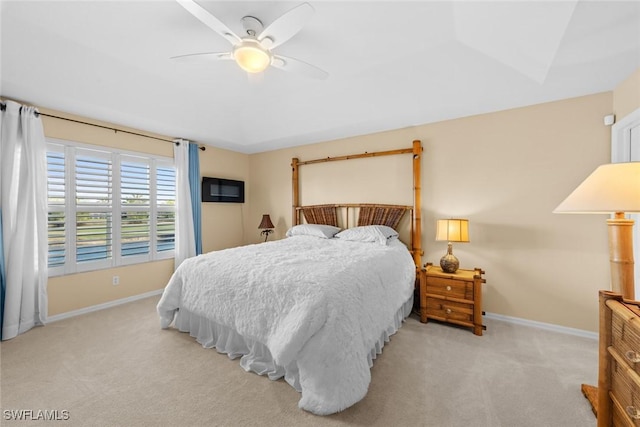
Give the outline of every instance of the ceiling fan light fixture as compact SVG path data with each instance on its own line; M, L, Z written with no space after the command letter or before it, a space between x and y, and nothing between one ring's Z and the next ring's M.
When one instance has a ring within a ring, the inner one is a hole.
M327 72L307 63L294 58L271 54L272 50L288 40L299 32L314 13L314 8L308 3L302 3L281 15L265 27L258 18L251 16L244 16L241 20L244 31L242 37L236 34L220 20L201 6L194 0L176 0L183 8L201 22L230 42L233 47L231 52L212 52L196 53L171 57L180 60L229 60L233 59L239 67L249 73L260 73L270 66L289 72L299 73L315 79L327 79Z
M233 55L236 62L242 69L250 73L258 73L264 71L271 63L271 53L263 48L257 40L245 39L234 48Z

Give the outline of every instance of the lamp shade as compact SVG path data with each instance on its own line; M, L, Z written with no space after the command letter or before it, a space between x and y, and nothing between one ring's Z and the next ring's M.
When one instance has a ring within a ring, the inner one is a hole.
M264 214L261 221L259 226L257 227L260 229L271 229L275 228L270 218L269 214Z
M552 212L557 213L599 213L606 214L618 212L640 212L640 162L628 162L601 165L590 175Z
M466 219L441 219L437 220L436 241L461 242L469 242L469 221Z

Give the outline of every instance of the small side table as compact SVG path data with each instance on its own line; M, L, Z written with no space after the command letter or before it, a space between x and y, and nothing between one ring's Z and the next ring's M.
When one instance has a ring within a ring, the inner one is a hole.
M431 263L427 263L420 271L420 321L426 324L429 318L445 322L471 327L475 335L482 336L482 331L487 328L482 323L482 284L487 281L481 276L486 272L479 268L472 270L459 269L454 273L444 273L440 267L435 266Z

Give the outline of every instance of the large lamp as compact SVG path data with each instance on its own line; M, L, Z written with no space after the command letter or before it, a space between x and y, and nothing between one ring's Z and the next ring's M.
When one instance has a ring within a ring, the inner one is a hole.
M442 270L447 273L455 273L459 267L459 260L453 255L452 248L452 242L469 242L469 223L467 219L441 219L437 221L436 237L436 241L448 241L448 252L440 259L440 265Z
M258 228L262 230L261 233L265 235L265 242L267 241L268 237L269 234L273 232L274 226L270 218L269 214L264 214L260 223L258 227Z
M611 277L611 287L613 292L621 294L625 299L634 299L634 266L632 241L634 220L625 218L625 212L640 212L640 162L627 162L601 165L590 175L552 212L557 213L571 213L614 214L613 218L607 220L608 228Z

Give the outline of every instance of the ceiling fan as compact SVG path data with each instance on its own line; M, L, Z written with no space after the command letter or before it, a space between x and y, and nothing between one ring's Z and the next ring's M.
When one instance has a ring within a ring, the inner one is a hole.
M243 27L246 33L243 37L238 36L223 23L193 0L175 0L196 18L230 42L234 48L229 52L210 52L198 53L175 56L170 59L183 60L234 60L241 68L250 73L260 73L270 66L287 71L299 73L311 78L324 79L328 76L327 72L317 67L297 59L276 54L271 51L297 34L314 13L313 7L307 3L303 3L286 12L265 28L260 20L252 16L246 16L242 18Z

